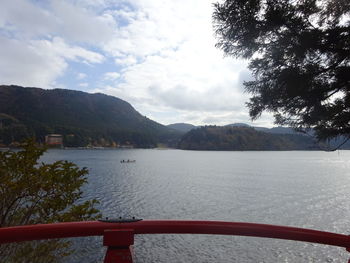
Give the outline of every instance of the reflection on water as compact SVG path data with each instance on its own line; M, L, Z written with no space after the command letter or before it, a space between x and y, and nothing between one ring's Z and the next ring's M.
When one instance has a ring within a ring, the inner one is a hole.
M301 151L283 152L219 152L168 150L50 150L42 160L49 162L61 159L67 159L90 169L89 181L84 190L84 198L98 198L104 217L131 216L147 219L185 219L239 221L284 225L309 228L347 234L350 232L350 151L330 152ZM289 241L244 237L211 236L203 235L146 235L136 237L135 244L136 262L345 262L349 257L348 253L340 248ZM67 262L101 262L104 254L101 238L80 238L77 244L78 252ZM136 163L120 163L124 159L136 160Z

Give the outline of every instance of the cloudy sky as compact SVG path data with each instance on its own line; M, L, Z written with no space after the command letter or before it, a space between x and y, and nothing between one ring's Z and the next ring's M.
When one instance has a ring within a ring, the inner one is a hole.
M61 88L80 90L92 93L100 92L115 96L128 101L142 114L163 124L186 122L198 125L209 124L219 125L237 122L251 123L244 103L249 96L243 92L242 82L251 78L245 61L223 56L223 52L215 48L215 39L212 24L213 0L29 0L1 0L0 17L0 84L12 84L50 89ZM271 117L265 115L253 124L259 126L272 126Z

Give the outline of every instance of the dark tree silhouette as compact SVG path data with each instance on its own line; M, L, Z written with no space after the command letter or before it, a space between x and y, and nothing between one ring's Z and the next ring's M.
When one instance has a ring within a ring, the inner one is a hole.
M276 124L287 125L298 129L313 128L318 139L330 139L337 136L343 136L350 139L350 1L346 0L228 0L214 5L215 10L213 15L215 31L218 39L217 46L228 55L250 59L249 67L255 79L244 83L246 89L252 96L247 104L252 119L258 119L263 111L268 111L274 114Z

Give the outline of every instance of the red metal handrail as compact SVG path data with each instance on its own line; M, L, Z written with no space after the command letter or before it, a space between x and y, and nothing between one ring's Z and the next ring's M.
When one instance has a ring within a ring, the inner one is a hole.
M114 223L95 221L61 223L20 226L0 228L0 244L6 243L45 239L60 238L91 236L104 236L105 240L104 244L110 247L128 247L133 244L133 234L204 234L227 235L233 235L272 238L318 243L322 244L347 248L350 248L350 236L346 235L314 230L300 228L281 226L263 224L232 222L213 221L167 220L141 220L143 221L124 223ZM104 261L107 262L120 262L118 261ZM109 230L115 230L113 233Z

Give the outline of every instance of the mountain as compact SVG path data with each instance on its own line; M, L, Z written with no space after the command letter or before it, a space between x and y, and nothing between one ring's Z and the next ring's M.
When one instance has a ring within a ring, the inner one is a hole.
M233 123L231 124L225 125L225 127L251 127L258 131L259 131L276 134L302 134L295 131L291 128L286 127L282 127L280 126L271 128L261 127L251 126L245 123ZM178 131L185 133L188 132L193 129L200 127L201 126L195 126L191 124L185 123L177 123L173 124L170 124L166 126L168 127Z
M232 123L234 124L229 124L225 126L234 127L250 127L250 125L243 123Z
M296 131L294 129L287 127L282 127L278 126L278 127L269 128L261 127L253 127L255 130L268 133L275 134L284 134L297 135L313 137L314 136L314 132L312 129L308 131L307 130L307 134ZM321 143L320 145L322 145L322 149L325 150L335 149L339 147L340 144L342 146L338 149L350 149L350 141L347 141L345 144L346 138L347 137L341 136L340 137L334 138L326 142ZM316 140L316 138L313 139Z
M181 123L177 123L173 124L170 124L166 126L172 129L176 130L180 132L185 133L191 130L196 128L198 126L191 125L193 124Z
M297 132L291 128L287 127L281 127L281 126L269 128L263 127L251 126L245 123L232 123L234 124L229 124L225 126L234 127L251 127L258 131L259 131L276 134L302 134Z
M8 144L14 141L19 141L28 136L35 136L39 141L43 141L46 134L54 133L63 134L66 146L85 146L89 144L97 145L130 144L140 147L152 147L158 142L172 143L178 139L180 133L149 119L138 112L127 102L115 97L102 94L91 94L79 91L61 89L47 90L36 88L26 88L18 86L6 86L2 85L0 89L0 143L4 144Z
M270 128L260 127L254 127L255 130L259 131L268 132L266 133L281 134L303 134L301 133L296 131L291 128L287 127L283 127L279 126L277 127Z
M311 150L320 149L320 146L311 139L309 137L295 134L273 134L257 131L251 127L211 126L206 126L192 130L184 135L177 146L181 149L192 150Z

